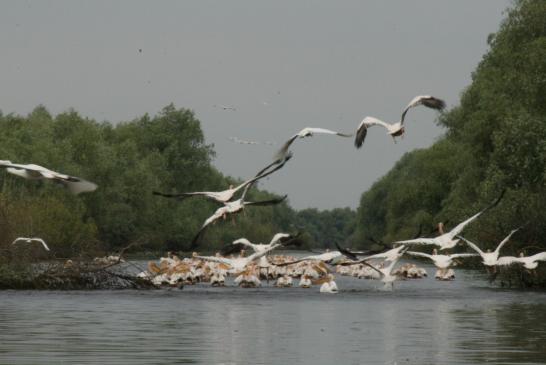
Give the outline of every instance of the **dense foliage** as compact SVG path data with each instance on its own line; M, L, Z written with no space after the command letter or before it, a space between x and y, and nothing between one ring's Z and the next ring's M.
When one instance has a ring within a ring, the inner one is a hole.
M539 0L520 0L508 14L499 31L488 39L490 49L472 76L472 84L462 93L460 105L441 116L439 123L447 129L447 134L430 148L409 153L402 158L391 171L362 196L357 219L356 242L362 242L370 234L388 241L411 238L422 224L428 228L440 221L449 220L448 228L483 208L504 189L508 191L501 204L474 223L465 231L465 235L488 248L493 247L514 228L527 224L503 250L502 255L515 254L523 250L528 255L546 248L546 129L546 2Z

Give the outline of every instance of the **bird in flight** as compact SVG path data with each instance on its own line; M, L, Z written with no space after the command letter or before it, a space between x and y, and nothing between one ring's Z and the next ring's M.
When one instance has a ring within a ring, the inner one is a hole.
M365 117L359 125L357 129L355 140L355 147L360 148L364 143L367 133L368 128L375 126L381 126L387 129L387 134L391 136L396 144L396 137L401 136L405 133L404 120L407 113L411 108L421 105L438 110L443 110L445 107L445 101L429 95L420 95L422 96L417 96L407 105L402 114L400 121L396 123L390 124L371 116Z

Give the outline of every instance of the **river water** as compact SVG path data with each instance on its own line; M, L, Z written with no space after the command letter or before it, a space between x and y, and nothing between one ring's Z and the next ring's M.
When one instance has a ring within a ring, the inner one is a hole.
M212 288L205 284L170 290L54 291L0 291L0 364L128 364L376 364L546 364L546 293L493 288L482 276L458 269L456 281L439 282L430 277L419 280L397 281L393 292L382 291L379 282L346 277L337 277L340 294L320 294L317 286L310 289L263 287L255 290L232 287ZM432 267L426 266L430 274L435 273Z

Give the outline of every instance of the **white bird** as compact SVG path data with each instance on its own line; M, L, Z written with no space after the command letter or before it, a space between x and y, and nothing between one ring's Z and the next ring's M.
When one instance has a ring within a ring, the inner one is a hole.
M168 198L174 198L181 200L191 197L198 196L203 196L209 199L222 203L227 203L233 198L238 191L244 188L243 197L253 184L259 180L266 177L283 167L286 162L293 156L289 155L281 162L276 161L268 165L257 173L257 175L236 186L223 191L215 192L206 191L198 192L180 193L170 194L153 191L154 195L162 196ZM266 171L274 165L278 165L269 171Z
M435 248L432 255L427 253L419 252L407 251L406 253L413 256L422 257L432 260L433 264L439 269L446 269L450 267L453 263L453 259L464 257L472 257L479 256L478 254L468 253L459 253L448 255L437 254L437 250Z
M497 261L497 265L509 265L514 263L518 263L523 264L524 267L529 270L534 270L538 265L539 261L546 261L546 252L541 252L531 256L523 256L523 253L518 257L509 256L499 257Z
M244 257L233 258L233 259L221 257L211 256L197 256L195 257L203 260L221 263L225 264L231 267L234 272L242 272L248 264L260 258L265 255L269 252L283 245L282 243L277 243L272 245L266 249L260 252L256 252L250 256Z
M30 243L33 242L38 242L42 244L44 248L48 251L50 251L49 247L48 246L43 239L36 237L32 238L22 237L17 237L12 243L12 244L16 244L20 242Z
M232 250L239 250L244 246L252 248L254 252L261 252L269 248L273 245L278 243L284 240L290 239L294 236L286 233L278 233L274 235L269 244L257 244L251 243L247 238L241 238L236 240L230 245ZM225 255L229 253L224 252L220 252Z
M508 236L505 237L499 244L496 249L491 253L489 249L487 252L482 251L475 243L473 243L461 236L457 236L463 240L474 250L482 257L483 263L484 265L489 267L497 265L499 256L500 250L509 240L513 234L519 230L518 228L511 231Z
M320 293L331 293L333 294L338 293L338 289L337 285L334 280L335 279L334 275L330 274L328 274L328 275L321 279L316 280L313 284L322 284L319 290Z
M404 126L404 122L405 116L409 109L419 105L423 105L430 108L440 110L445 109L445 102L442 100L429 95L422 95L420 96L416 96L406 107L402 114L401 119L399 122L392 124L387 123L373 117L368 116L364 118L357 128L355 143L356 148L360 148L364 142L366 137L368 128L374 126L382 126L387 129L387 134L391 136L396 144L395 137L403 135L405 131Z
M397 275L392 274L394 267L398 261L403 255L404 251L401 250L396 253L393 250L392 255L389 255L389 259L385 260L382 265L378 268L364 261L363 263L371 268L380 274L381 278L380 280L384 283L384 289L388 290L392 290L394 286L394 282L397 278Z
M275 156L275 160L282 160L289 154L288 150L290 146L298 137L303 138L312 136L316 133L325 134L335 135L343 137L352 137L352 134L345 134L330 130L322 128L318 128L306 127L293 136L286 142L282 146Z
M191 248L197 247L199 239L202 234L209 225L215 222L219 219L228 215L235 214L243 211L246 206L254 205L258 206L262 206L273 205L278 204L284 201L288 197L286 195L282 197L264 201L252 202L245 201L241 198L232 202L228 202L224 203L225 205L219 208L215 211L213 215L206 219L202 226L192 241Z
M97 189L97 185L93 183L77 177L59 173L48 169L42 166L34 164L17 164L7 160L0 160L0 167L4 167L8 173L32 180L52 180L63 184L71 193L78 194L84 192L90 192Z
M397 241L393 243L399 244L410 245L416 244L419 245L433 245L437 246L442 250L443 250L455 247L459 243L459 239L454 238L461 233L466 226L476 219L482 214L488 210L492 208L498 204L504 195L504 190L499 197L490 205L487 207L456 226L450 231L445 234L442 227L444 226L440 225L440 231L441 235L437 237L433 238L424 238L424 237L407 240Z

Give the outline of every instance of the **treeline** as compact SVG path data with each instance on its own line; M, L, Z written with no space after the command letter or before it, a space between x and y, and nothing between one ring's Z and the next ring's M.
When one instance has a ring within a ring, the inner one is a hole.
M187 199L181 202L151 195L154 190L167 192L204 191L221 191L240 181L221 174L210 164L214 157L213 146L206 144L199 122L192 111L168 105L155 117L145 115L132 121L116 124L95 121L81 116L74 110L53 116L41 105L26 116L0 114L0 159L21 163L34 163L56 171L84 178L97 183L99 187L96 191L76 196L50 182L25 180L0 169L0 248L8 252L1 257L20 254L26 248L10 246L13 239L19 236L39 236L47 241L56 257L71 257L85 253L92 256L119 250L131 243L136 243L134 251L186 250L205 219L219 206L202 198ZM344 230L343 223L328 220L329 212L298 214L285 202L274 207L250 207L243 213L212 226L206 233L199 250L214 249L242 236L257 242L267 241L278 231L303 231L307 247L331 245L330 239L340 239L337 229ZM254 188L248 194L249 200L263 200L273 198L274 194ZM247 172L249 178L270 161L265 161ZM335 225L326 235L322 235L329 223ZM311 224L311 230L307 233L307 217ZM336 210L332 217L341 217Z
M465 230L465 235L489 248L493 247L514 228L525 224L525 228L515 235L512 242L503 249L502 255L516 254L522 251L527 255L546 249L546 119L546 4L543 0L517 0L513 9L509 11L498 32L488 37L490 48L472 76L472 84L462 93L460 105L439 117L439 124L447 129L446 135L431 147L406 154L387 175L373 185L371 189L363 194L357 214L357 228L353 238L355 242L364 242L369 235L388 241L410 238L418 231L420 224L428 231L439 221L448 221L448 229L483 208L506 188L506 194L500 205L483 216Z

